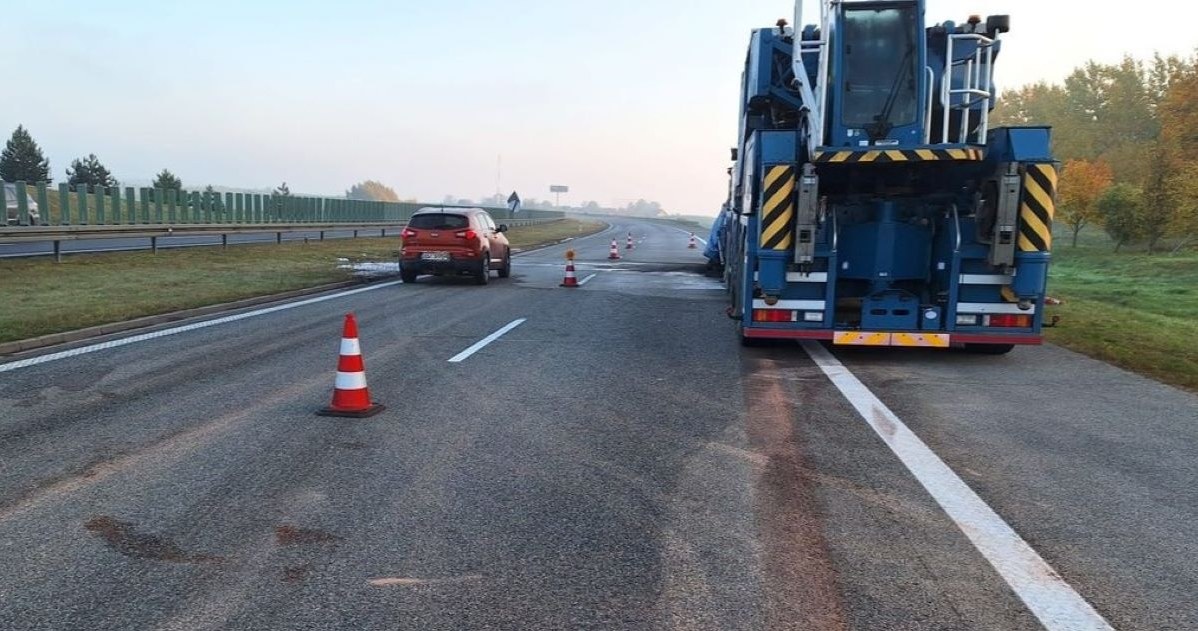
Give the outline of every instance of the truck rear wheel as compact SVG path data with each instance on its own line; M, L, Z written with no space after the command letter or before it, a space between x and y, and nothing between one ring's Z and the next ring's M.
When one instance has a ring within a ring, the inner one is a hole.
M747 348L758 348L770 346L773 344L774 340L767 338L750 337L746 335L742 327L739 334L739 338L741 346Z
M1000 355L1008 353L1014 348L1014 344L984 344L968 343L963 346L965 351L973 354L996 355Z

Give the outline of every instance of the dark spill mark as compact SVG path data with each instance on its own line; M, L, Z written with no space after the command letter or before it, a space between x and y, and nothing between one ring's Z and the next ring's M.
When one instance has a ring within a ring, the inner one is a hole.
M312 564L305 564L297 566L289 567L284 568L282 579L284 583L295 583L300 582L307 578L312 570Z
M767 456L768 462L754 484L756 495L755 514L764 550L763 569L766 580L766 629L796 628L847 631L849 626L837 581L837 574L824 532L824 519L807 454L796 425L810 422L811 410L817 408L820 385L817 381L800 381L798 388L784 377L795 367L772 360L743 358L742 365L746 431L750 450Z
M282 546L324 543L340 541L341 537L332 534L321 530L315 529L298 528L290 525L282 525L275 528L276 542Z
M83 526L88 530L104 540L109 547L122 554L130 557L178 563L218 563L222 561L222 557L200 554L188 554L171 541L149 533L138 532L132 523L120 521L109 516L97 516L87 521Z

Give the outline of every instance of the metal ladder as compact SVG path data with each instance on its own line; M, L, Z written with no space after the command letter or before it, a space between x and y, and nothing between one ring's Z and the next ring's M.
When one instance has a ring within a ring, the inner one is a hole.
M827 77L829 60L827 35L830 31L828 27L830 17L834 15L835 7L843 0L820 0L820 40L802 40L803 18L803 0L796 0L795 4L793 28L794 48L792 55L792 68L795 78L796 87L806 109L805 124L809 139L807 144L808 158L814 160L816 148L825 145L825 107L827 100ZM804 55L818 55L816 78L815 85L809 84L809 77L803 59Z
M942 74L940 99L944 112L940 139L942 143L949 144L984 143L987 135L993 83L993 57L995 40L979 33L949 33L947 37L945 67ZM974 41L977 45L973 54L959 59L954 58L954 44L961 41ZM980 104L980 123L975 135L969 134L968 129L971 110ZM955 110L960 110L960 122L956 136L950 136L950 113ZM955 73L954 68L963 68L962 79L959 87L954 85ZM953 99L959 95L962 103L953 105Z

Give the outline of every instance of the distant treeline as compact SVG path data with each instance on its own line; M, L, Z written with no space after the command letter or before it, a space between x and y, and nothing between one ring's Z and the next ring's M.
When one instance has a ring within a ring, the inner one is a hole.
M666 217L667 213L659 202L640 199L619 207L602 206L597 201L588 201L576 206L565 204L557 205L551 200L542 200L530 197L521 198L522 208L562 211L580 213L630 216L650 218L659 217ZM497 194L475 200L448 195L444 199L444 203L458 205L477 205L487 207L506 207L508 196Z
M1176 250L1198 241L1198 57L1158 56L1147 62L1128 57L1116 64L1089 62L1075 69L1061 84L1041 82L1004 93L995 112L994 124L1029 125L1044 124L1053 126L1054 152L1063 163L1057 213L1057 223L1066 225L1075 234L1089 224L1103 226L1117 248L1131 244L1143 244L1150 253L1167 243Z

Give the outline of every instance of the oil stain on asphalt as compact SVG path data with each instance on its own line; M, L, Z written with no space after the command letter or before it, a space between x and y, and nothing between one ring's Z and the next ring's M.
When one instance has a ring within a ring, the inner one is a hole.
M202 554L189 554L168 539L148 533L138 531L132 523L121 521L109 516L97 516L87 521L84 525L85 529L99 537L111 548L119 553L129 557L177 563L219 563L223 561L222 557Z

